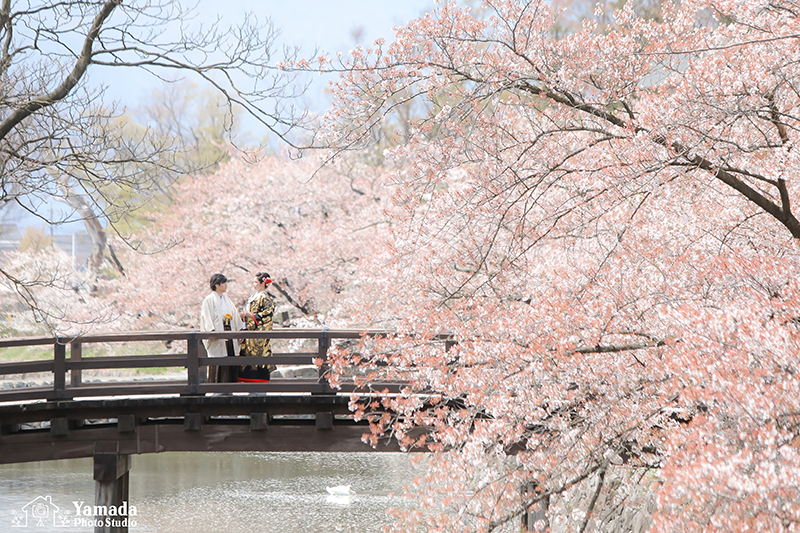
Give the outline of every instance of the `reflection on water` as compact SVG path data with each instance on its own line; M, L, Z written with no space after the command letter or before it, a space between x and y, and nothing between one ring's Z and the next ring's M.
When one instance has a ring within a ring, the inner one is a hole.
M408 455L385 453L165 453L133 456L130 483L130 504L137 507L136 524L129 531L141 533L234 533L278 531L282 533L350 531L362 533L379 532L388 521L384 509L403 505L402 501L390 493L397 492L421 472ZM94 487L91 458L0 466L0 531L12 531L12 518L27 504L39 496L51 496L53 505L74 511L73 501L82 501L91 506L94 502ZM28 531L93 531L90 527L56 528L51 524L27 527ZM351 496L330 496L325 487L350 484L355 494Z

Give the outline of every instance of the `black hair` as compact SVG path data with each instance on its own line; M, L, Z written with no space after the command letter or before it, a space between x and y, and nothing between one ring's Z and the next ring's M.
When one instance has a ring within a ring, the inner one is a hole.
M227 282L228 280L225 275L218 273L211 275L210 283L210 287L213 292L216 288L216 286Z
M255 276L259 283L264 283L266 279L270 279L271 277L269 273L265 272L258 272Z

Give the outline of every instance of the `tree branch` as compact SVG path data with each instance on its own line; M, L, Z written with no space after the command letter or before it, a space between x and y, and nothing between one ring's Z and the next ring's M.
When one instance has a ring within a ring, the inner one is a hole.
M272 286L286 298L288 302L307 316L314 314L314 311L306 306L299 303L294 300L291 296L282 286L279 282L273 280ZM288 284L288 280L282 280Z
M786 126L780 121L780 117L776 105L774 92L767 95L766 98L769 104L770 116L771 121L778 131L782 144L785 145L790 141L786 130Z
M600 468L598 475L598 481L597 486L586 512L583 522L579 530L579 533L584 533L588 524L590 518L595 506L604 483L604 479L606 472L606 467L604 466Z
M719 180L733 189L784 225L795 239L800 239L800 221L791 213L788 201L788 194L784 195L780 183L778 187L782 200L782 206L777 205L763 194L735 176L736 170L716 165L706 158L699 155L690 157L688 148L677 142L671 142L663 136L654 136L651 141L685 158L694 166L710 173ZM527 81L516 82L517 87L536 96L543 96L552 100L557 103L597 117L615 126L622 128L630 128L629 124L612 114L589 104L577 101L569 95L565 95L557 92L533 85ZM638 133L653 134L648 130L637 125L633 130Z
M13 34L13 26L11 22L10 9L10 0L3 0L0 10L0 36L4 37L2 56L0 59L0 73L4 73L8 68L11 62L10 46L11 46ZM5 35L1 34L5 31Z
M101 10L95 18L90 29L85 38L80 56L79 56L73 69L60 86L44 96L33 99L10 115L0 126L0 139L4 139L15 127L32 114L65 98L74 88L83 76L92 60L92 50L93 44L99 33L102 26L116 7L121 4L123 0L106 0Z
M660 347L666 345L665 340L652 340L654 341L629 344L625 345L597 345L589 347L578 348L569 353L579 353L583 354L600 353L615 353L642 349L656 347Z

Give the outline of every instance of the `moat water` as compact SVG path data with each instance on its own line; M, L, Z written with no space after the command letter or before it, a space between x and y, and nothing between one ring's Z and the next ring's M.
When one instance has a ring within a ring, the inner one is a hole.
M385 510L407 505L399 495L403 487L422 473L423 465L407 454L387 453L172 453L133 455L130 477L129 531L137 533L226 533L277 532L283 533L378 532L390 521ZM76 459L0 466L0 532L92 532L92 518L81 518L76 505L94 505L95 484L92 480L92 459ZM350 485L355 494L348 496L330 496L325 487Z

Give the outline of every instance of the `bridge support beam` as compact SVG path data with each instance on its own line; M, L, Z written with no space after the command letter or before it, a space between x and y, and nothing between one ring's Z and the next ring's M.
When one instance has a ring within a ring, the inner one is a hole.
M333 429L334 419L334 412L317 412L315 415L315 425L316 429L329 430Z
M269 426L269 416L267 412L254 412L250 414L250 431L266 431Z
M95 522L94 533L128 533L130 508L128 503L129 491L129 474L131 463L130 455L118 454L118 443L109 443L113 446L102 446L102 442L98 442L95 447L94 460L94 478L96 482L94 518Z

